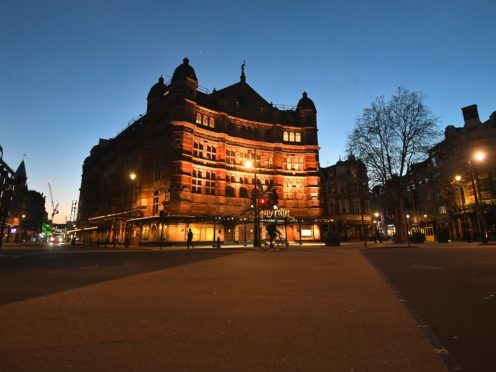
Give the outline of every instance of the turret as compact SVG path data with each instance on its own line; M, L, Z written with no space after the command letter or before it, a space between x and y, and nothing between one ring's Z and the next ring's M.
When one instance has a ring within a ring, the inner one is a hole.
M147 97L147 112L149 112L154 106L157 103L163 98L167 91L167 87L164 83L164 80L162 76L158 79L158 82L152 86Z
M317 112L314 104L312 100L308 97L306 92L303 92L303 97L299 100L296 111L299 123L303 126L311 125L316 126L316 114Z
M303 96L299 101L296 110L297 117L299 125L305 128L303 132L303 142L306 144L318 145L317 135L316 116L317 111L315 107L314 102L308 97L306 92L303 92Z
M183 63L176 68L173 75L171 82L171 94L173 94L177 97L181 97L190 99L196 101L198 82L194 69L189 65L189 59L184 57Z

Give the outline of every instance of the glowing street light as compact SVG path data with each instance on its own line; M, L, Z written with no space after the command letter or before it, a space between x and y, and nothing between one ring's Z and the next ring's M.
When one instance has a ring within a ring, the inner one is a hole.
M485 226L484 216L481 216L479 202L478 191L476 183L476 179L477 175L475 173L472 163L471 158L469 158L468 162L470 170L471 176L471 181L474 195L476 214L479 231L480 239L481 243L487 243L487 239L484 226ZM482 162L486 159L486 154L483 150L478 150L473 154L472 159L478 162Z
M137 173L132 172L130 173L129 174L129 178L131 182L130 186L130 190L129 195L130 193L129 206L129 219L131 218L132 210L133 191L133 187L132 184L137 177ZM126 232L125 245L126 249L129 245L129 243L131 235L131 225L129 221L128 221L126 225Z
M463 209L463 213L462 234L462 239L466 236L467 240L470 241L472 240L472 232L470 228L469 227L468 221L466 213L465 197L464 190L462 184L462 180L463 180L462 176L458 174L457 173L454 177L454 181L453 182L457 185L458 185L461 204ZM467 232L467 234L464 233Z
M254 162L250 159L245 160L244 165L245 167L250 169L253 168L254 178L253 198L254 198L253 202L254 214L254 239L253 243L254 247L259 247L260 243L260 237L259 214L258 195L257 186L257 182L256 159L256 149L254 149Z

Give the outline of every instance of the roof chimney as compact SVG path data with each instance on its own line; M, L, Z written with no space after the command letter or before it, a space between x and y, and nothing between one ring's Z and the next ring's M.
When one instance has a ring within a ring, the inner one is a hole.
M468 128L472 128L478 126L482 124L480 120L478 112L477 105L473 105L462 108L463 115L465 124L463 125Z

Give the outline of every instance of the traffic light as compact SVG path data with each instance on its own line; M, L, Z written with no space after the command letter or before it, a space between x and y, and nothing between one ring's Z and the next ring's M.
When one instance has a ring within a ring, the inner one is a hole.
M258 200L258 204L260 208L266 207L267 205L267 200L265 196L261 196Z

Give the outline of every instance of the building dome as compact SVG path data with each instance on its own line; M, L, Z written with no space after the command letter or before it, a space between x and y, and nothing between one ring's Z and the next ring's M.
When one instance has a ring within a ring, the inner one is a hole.
M176 68L173 75L172 79L172 83L176 82L178 80L183 80L187 78L193 79L193 80L197 81L197 78L194 70L189 64L189 59L184 57L183 62L183 63Z
M303 96L302 97L299 101L297 105L297 110L307 110L309 109L314 111L315 113L316 111L316 109L313 101L307 96L307 92L303 92Z
M156 84L154 84L151 88L147 97L147 101L154 98L158 98L162 97L167 89L167 87L164 83L164 80L162 76L161 76Z

